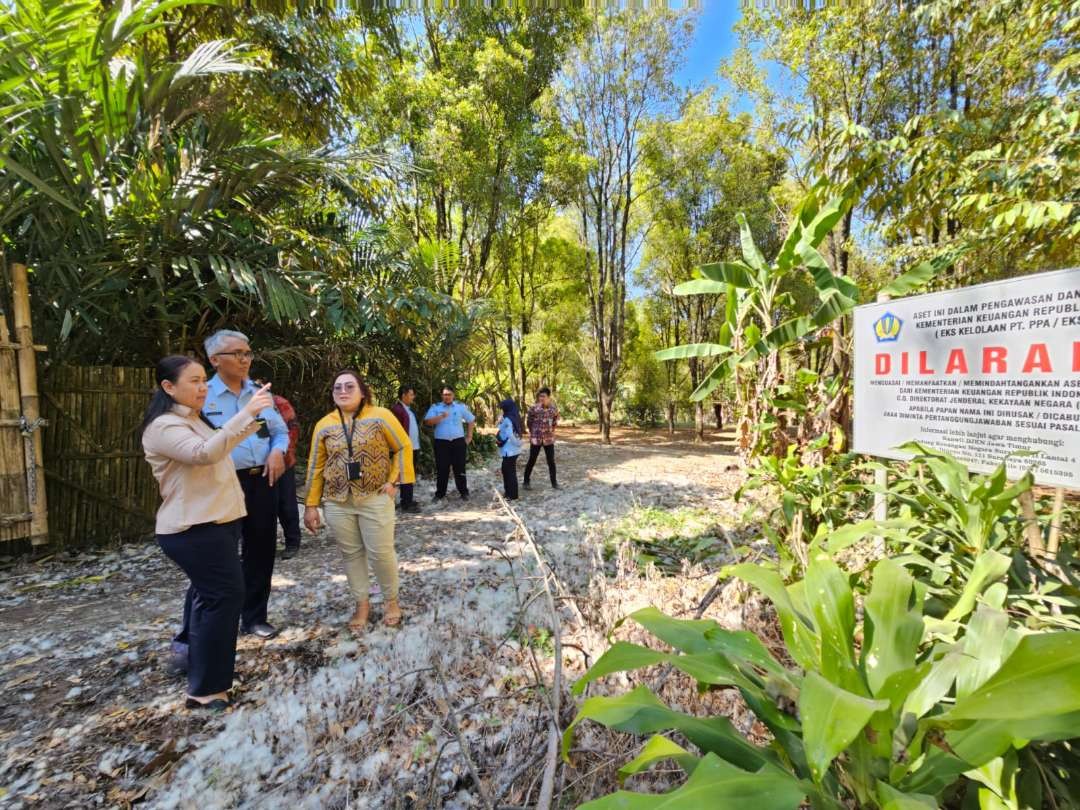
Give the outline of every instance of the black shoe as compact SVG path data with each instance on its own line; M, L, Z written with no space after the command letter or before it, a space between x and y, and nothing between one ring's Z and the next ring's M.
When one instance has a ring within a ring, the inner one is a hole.
M523 488L527 490L531 489L531 485L529 481L524 481L523 484Z
M445 500L446 495L436 495L433 498L433 502L437 502Z
M240 635L254 635L261 639L267 640L276 637L279 631L274 626L264 623L257 623L248 628L241 627Z
M469 494L467 493L461 493L460 496L461 500L465 501L469 500Z
M422 511L420 505L416 502L413 502L401 507L401 511L409 513L419 513Z
M562 488L556 483L553 483L550 487L554 490L558 490Z
M189 697L185 702L185 708L191 710L203 710L218 713L225 711L231 706L230 702L221 698L204 703Z
M174 651L169 651L165 666L167 673L173 677L180 677L186 675L188 667L188 656Z
M300 545L292 546L287 545L280 556L284 561L296 557L299 553L300 549Z

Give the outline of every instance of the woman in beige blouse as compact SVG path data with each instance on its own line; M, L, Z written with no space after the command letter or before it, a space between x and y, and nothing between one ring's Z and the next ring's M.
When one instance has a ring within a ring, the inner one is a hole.
M233 447L259 428L254 416L273 404L268 385L262 387L234 417L217 430L201 414L208 390L204 366L190 357L174 355L159 360L156 371L157 386L141 427L143 448L159 485L162 501L156 517L156 538L163 551L190 577L188 596L188 708L206 708L219 711L229 707L228 691L233 681L238 622L244 595L244 581L237 549L239 525L246 512L243 494L229 455Z

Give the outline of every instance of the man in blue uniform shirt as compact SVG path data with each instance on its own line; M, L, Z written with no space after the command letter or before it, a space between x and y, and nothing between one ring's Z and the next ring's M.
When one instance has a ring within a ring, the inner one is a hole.
M242 566L245 582L245 598L241 616L241 633L252 634L264 639L276 636L277 630L267 622L267 608L276 553L277 516L276 495L273 488L285 471L285 457L289 443L288 428L279 413L273 408L267 408L257 417L265 422L257 432L236 446L231 455L245 498L247 514L242 522L241 539ZM216 373L208 382L208 394L202 413L219 428L241 409L259 388L248 376L254 355L245 334L228 330L219 330L205 341L205 350Z
M434 428L434 448L437 476L436 501L443 499L447 491L450 467L453 467L456 487L462 499L467 500L469 496L466 475L466 447L472 440L475 423L475 418L467 406L455 400L455 393L452 387L444 385L441 396L442 401L433 403L425 414L424 423Z

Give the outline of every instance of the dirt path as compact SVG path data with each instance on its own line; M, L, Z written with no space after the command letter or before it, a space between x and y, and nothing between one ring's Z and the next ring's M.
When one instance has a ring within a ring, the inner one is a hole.
M18 807L123 806L138 802L157 807L467 807L535 802L550 714L547 693L554 665L550 615L529 550L491 493L498 480L496 462L469 473L473 500L431 506L429 481L417 487L425 513L402 520L397 528L406 624L395 633L377 627L360 640L340 630L351 609L339 555L330 537L307 538L300 557L277 564L270 619L288 629L269 643L240 639L236 709L218 718L189 713L181 708L183 682L166 674L163 663L182 599L185 581L152 544L128 546L121 552L20 567L0 579L0 804ZM688 568L677 576L640 575L608 540L645 508L688 510L731 527L738 509L728 499L740 475L720 444L702 447L621 433L612 448L597 444L591 431L566 431L559 453L561 492L550 491L542 465L517 508L565 589L558 620L564 634L563 675L571 682L606 646L605 633L626 612L653 602L672 612L690 611L711 583L707 568ZM609 785L615 762L599 757L558 775L567 800L578 801ZM574 702L566 697L561 723L573 716Z

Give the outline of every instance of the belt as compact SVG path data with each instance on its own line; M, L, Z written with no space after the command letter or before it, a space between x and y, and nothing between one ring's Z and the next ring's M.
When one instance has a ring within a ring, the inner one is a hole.
M260 465L247 468L237 469L236 472L238 476L249 475L253 476L262 474L264 470L264 466Z

